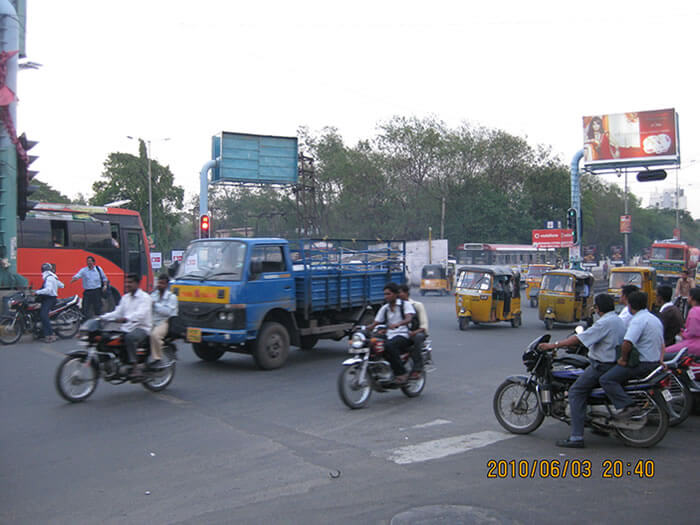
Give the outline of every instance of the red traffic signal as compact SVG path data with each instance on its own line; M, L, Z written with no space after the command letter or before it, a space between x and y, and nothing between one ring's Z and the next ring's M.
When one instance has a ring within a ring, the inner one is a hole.
M208 238L210 230L210 217L207 215L201 215L200 218L200 238Z

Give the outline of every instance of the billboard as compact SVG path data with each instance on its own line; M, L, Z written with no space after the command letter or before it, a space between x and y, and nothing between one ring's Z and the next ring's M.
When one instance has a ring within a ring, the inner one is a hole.
M591 168L642 167L653 165L674 165L680 163L680 151L677 115L674 109L659 110L605 115L584 116L583 121L584 165Z
M539 249L546 248L567 248L573 246L573 230L569 229L545 229L543 230L532 230L532 245Z
M212 172L212 183L221 182L231 182L273 184L296 184L298 177L298 143L296 137L287 137L256 135L227 132L222 132L220 136L212 136L212 160L219 160L217 167Z
M620 218L620 233L625 234L632 233L632 221L630 215L621 215Z

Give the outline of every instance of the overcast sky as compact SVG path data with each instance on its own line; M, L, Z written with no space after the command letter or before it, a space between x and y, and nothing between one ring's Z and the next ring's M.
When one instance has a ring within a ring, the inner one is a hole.
M69 196L90 192L110 151L137 152L137 143L126 138L127 134L152 140L152 156L170 167L188 196L197 193L200 168L210 157L211 135L226 131L293 136L302 124L315 130L334 125L350 144L374 136L377 123L397 115L434 116L453 126L465 121L526 137L531 144L547 144L567 163L582 146L582 115L675 108L679 115L682 164L678 183L688 191L690 213L700 218L700 95L697 53L699 48L700 6L688 1L471 1L274 1L246 2L159 0L73 0L28 0L27 59L44 64L40 70L21 70L18 85L18 130L37 140L39 178ZM632 184L632 191L646 200L653 189L676 184L673 171L666 182Z

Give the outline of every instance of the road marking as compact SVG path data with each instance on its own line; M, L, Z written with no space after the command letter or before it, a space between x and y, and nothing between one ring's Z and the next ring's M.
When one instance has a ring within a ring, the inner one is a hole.
M409 464L437 459L479 448L507 439L515 437L515 435L497 431L488 430L475 433L444 438L425 442L415 445L404 446L391 451L387 459L398 464Z
M452 421L444 419L437 419L426 423L414 425L407 428L414 429L419 429L426 428L434 426L443 425L452 423ZM406 430L406 428L399 428L400 432Z
M187 406L191 405L191 402L181 399L171 394L160 392L162 393L155 393L154 396L159 399L170 403L175 405L182 406Z

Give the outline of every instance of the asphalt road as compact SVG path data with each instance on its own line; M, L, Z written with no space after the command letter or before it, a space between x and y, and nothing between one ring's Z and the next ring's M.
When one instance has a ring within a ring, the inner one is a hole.
M521 362L522 349L545 329L533 310L525 305L523 326L514 330L506 323L458 331L452 297L427 297L436 366L421 397L409 399L399 392L374 393L367 409L351 411L338 398L336 382L347 344L321 341L313 351L293 350L285 368L259 372L248 355L227 354L217 363L203 363L181 342L177 374L169 389L156 395L137 385L113 386L102 382L88 402L72 405L57 396L52 379L62 354L75 346L75 340L41 345L26 339L20 344L0 348L0 523L108 523L332 523L336 524L463 523L628 523L693 521L700 464L700 417L693 416L652 449L630 449L615 439L586 434L585 450L556 449L553 441L568 435L568 426L549 419L531 435L516 436L503 432L492 413L492 394L507 375L524 372ZM590 476L511 478L488 478L490 460L536 460L590 462ZM639 459L655 469L651 478L642 479L626 473ZM622 479L603 478L605 460L622 461ZM555 328L555 338L565 337L570 328Z

